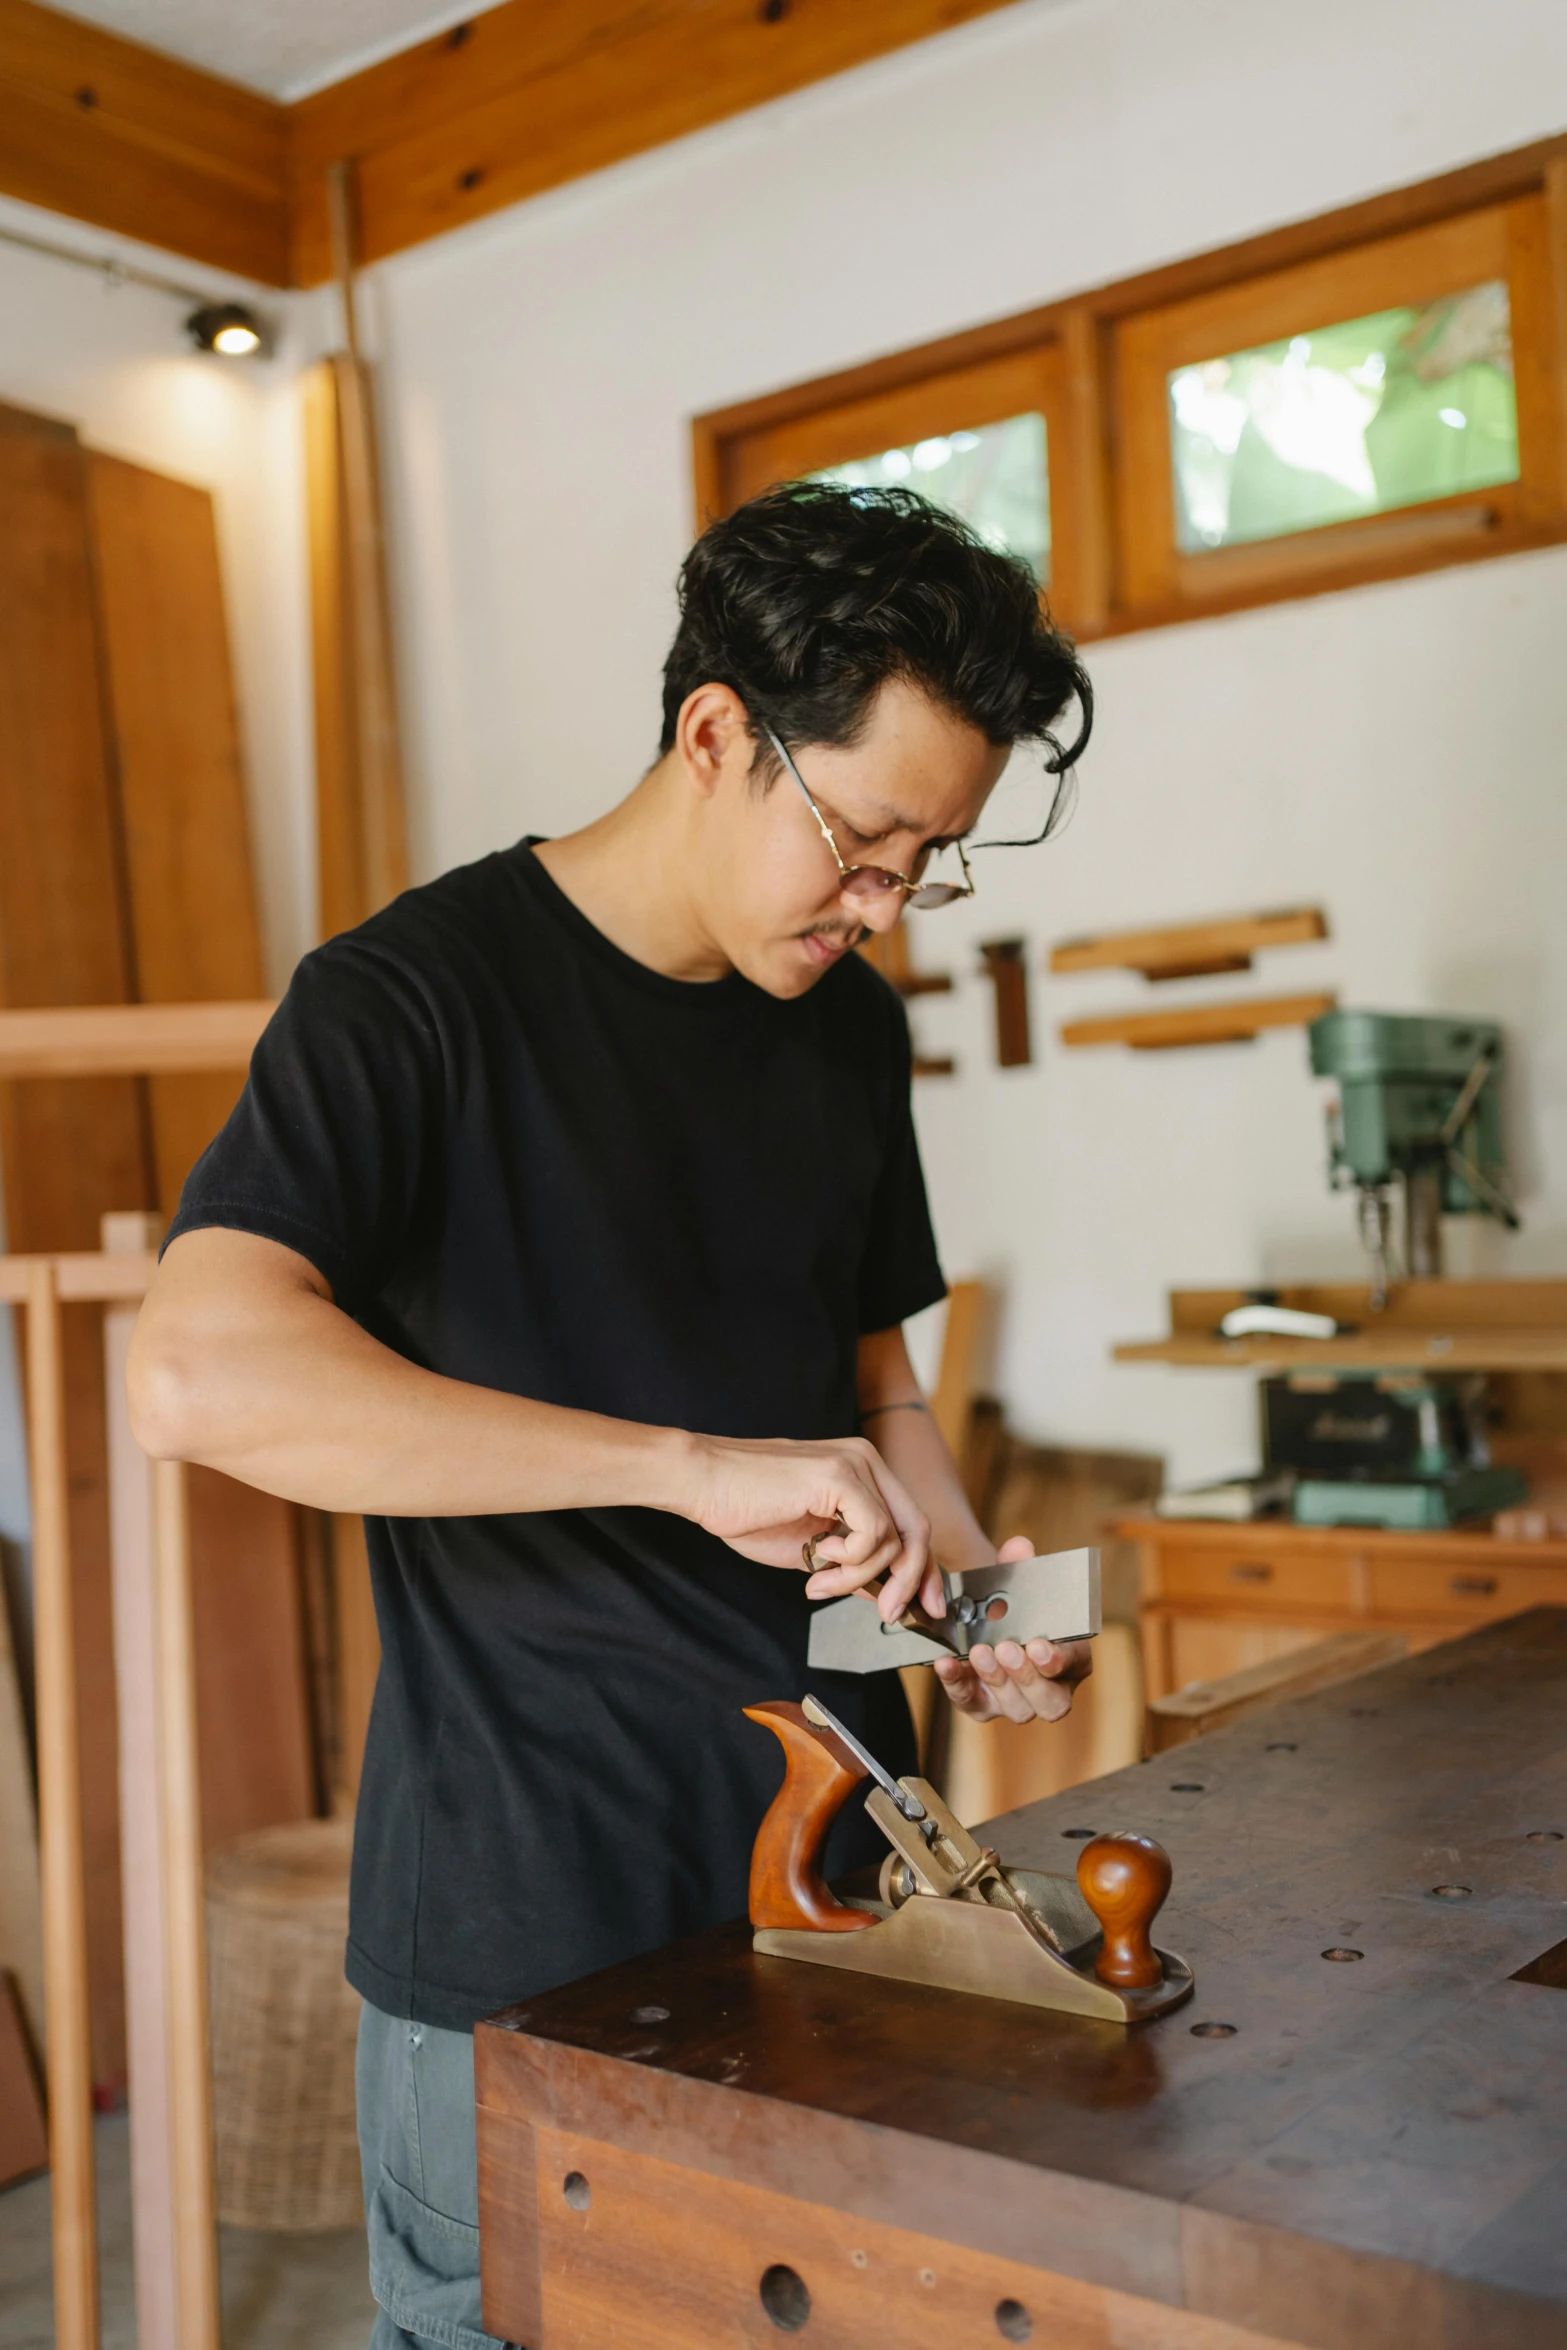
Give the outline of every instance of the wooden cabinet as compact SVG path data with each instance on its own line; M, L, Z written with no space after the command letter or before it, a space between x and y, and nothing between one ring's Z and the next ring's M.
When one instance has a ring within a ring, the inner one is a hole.
M1485 1531L1392 1535L1359 1528L1323 1531L1268 1520L1235 1527L1210 1522L1126 1517L1107 1529L1137 1543L1140 1566L1140 1614L1146 1694L1151 1701L1197 1680L1211 1680L1345 1629L1372 1627L1402 1631L1414 1650L1448 1639L1481 1623L1541 1604L1567 1604L1567 1541L1504 1541Z

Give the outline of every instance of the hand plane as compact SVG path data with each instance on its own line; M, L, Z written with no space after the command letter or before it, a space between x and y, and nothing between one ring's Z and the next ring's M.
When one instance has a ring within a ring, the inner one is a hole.
M973 1643L1006 1639L1020 1643L1042 1636L1059 1642L1096 1637L1100 1630L1100 1561L1097 1549L1080 1549L1030 1558L943 1578L947 1601L947 1615L937 1619L912 1606L896 1623L886 1624L865 1594L855 1593L819 1608L811 1620L808 1659L812 1668L860 1673L931 1662L945 1653L965 1657Z
M965 1829L926 1780L912 1776L895 1781L825 1707L808 1695L802 1705L776 1700L743 1710L778 1735L786 1755L786 1777L756 1836L750 1872L750 1915L756 1952L1130 2024L1159 2015L1191 1996L1194 1976L1183 1959L1152 1946L1150 1928L1172 1882L1169 1857L1153 1839L1129 1834L1102 1835L1083 1845L1074 1879L1005 1865ZM878 1900L838 1901L821 1879L819 1861L828 1830L847 1797L867 1776L876 1781L865 1807L892 1847L881 1869Z

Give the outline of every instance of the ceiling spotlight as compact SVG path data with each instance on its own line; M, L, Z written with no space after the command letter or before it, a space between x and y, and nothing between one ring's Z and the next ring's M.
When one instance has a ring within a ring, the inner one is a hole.
M242 304L229 302L204 305L190 314L186 321L186 328L197 348L230 357L247 356L262 351L266 340L262 322L254 311Z

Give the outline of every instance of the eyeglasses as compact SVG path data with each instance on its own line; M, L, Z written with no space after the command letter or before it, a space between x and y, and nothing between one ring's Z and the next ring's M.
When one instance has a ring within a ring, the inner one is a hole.
M801 775L788 749L773 728L764 723L763 731L802 794L837 865L842 893L869 902L878 902L894 891L902 892L906 903L921 910L931 910L974 896L975 886L962 840L953 842L963 877L958 881L925 882L874 864L848 864L840 852L832 830ZM974 853L989 848L1037 845L1061 827L1075 797L1075 779L1066 760L1047 762L1046 772L1055 776L1055 788L1042 831L1025 839L988 841L972 844ZM920 864L931 853L928 849L920 851ZM1087 730L1071 755L1074 759Z

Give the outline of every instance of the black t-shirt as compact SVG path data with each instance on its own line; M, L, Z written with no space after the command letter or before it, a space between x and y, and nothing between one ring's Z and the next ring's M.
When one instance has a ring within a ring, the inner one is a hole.
M911 1120L907 1030L897 998L861 958L849 956L799 1000L778 1001L737 975L700 985L657 974L618 950L564 897L525 842L417 890L304 960L256 1051L244 1096L189 1178L170 1235L217 1224L278 1240L319 1268L339 1305L402 1356L444 1375L564 1406L732 1437L814 1438L856 1430L855 1345L943 1295ZM360 1993L388 2012L458 2029L500 2006L744 1911L750 1842L782 1774L778 1743L739 1709L805 1693L808 1614L803 1575L753 1564L683 1518L632 1508L366 1522L382 1651L357 1812L347 1974ZM909 1717L895 1672L862 1678L814 1673L810 1684L899 1771L914 1767ZM833 1856L845 1866L882 1848L856 1803Z

